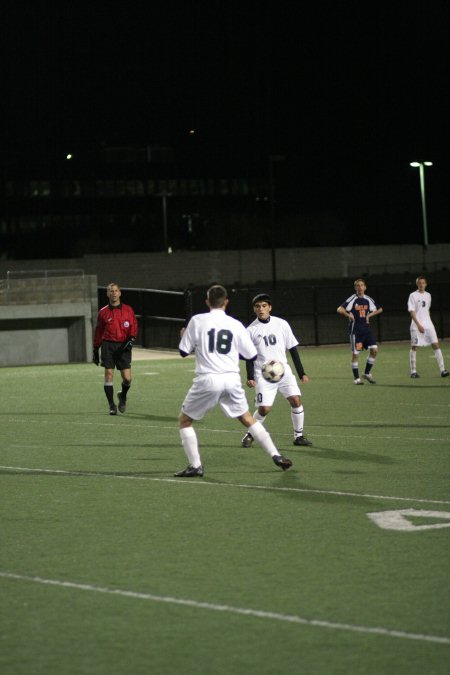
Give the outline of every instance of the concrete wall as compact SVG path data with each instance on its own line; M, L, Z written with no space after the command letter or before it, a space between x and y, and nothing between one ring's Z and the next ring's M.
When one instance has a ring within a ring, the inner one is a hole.
M97 280L95 276L87 277L61 277L43 280L40 276L34 278L18 279L0 283L0 366L5 366L81 362L90 362L92 354L92 336L93 326L97 313Z
M26 260L0 260L0 278L5 278L7 271L36 269L49 270L72 268L80 268L88 275L96 275L100 286L105 286L113 280L122 286L171 290L183 290L191 286L204 286L216 282L231 286L245 286L269 282L272 278L272 258L270 250L257 249L238 251L175 251L171 254L165 253L141 253L106 255L87 255L77 259ZM279 282L291 282L303 280L351 278L360 275L390 274L432 272L450 268L450 244L435 244L426 248L414 245L394 246L325 247L276 250L276 275Z
M36 365L41 364L60 364L69 362L69 341L67 328L41 328L37 327L28 329L22 328L15 330L3 330L0 334L0 366Z

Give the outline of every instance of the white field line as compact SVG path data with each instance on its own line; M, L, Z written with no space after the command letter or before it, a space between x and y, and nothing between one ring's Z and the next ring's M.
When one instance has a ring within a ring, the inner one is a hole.
M396 401L395 406L398 407L402 406L411 407L417 406L423 408L424 403L418 403L412 402L404 403ZM450 407L450 403L447 404L443 403L427 403L426 406L427 408L436 407L442 407L446 408ZM386 404L380 401L371 401L370 406L386 406Z
M178 432L178 425L167 426L124 422L119 416L119 423L117 420L106 422L75 422L71 420L69 422L71 426L82 426L109 427L115 426L116 429L130 427L152 430L157 429L157 430ZM392 440L406 442L410 441L431 442L444 442L448 443L448 438L442 438L430 437L418 438L417 435L412 437L387 435L377 435L377 440ZM206 432L222 433L227 434L231 433L235 434L240 430L216 429L204 427L200 428L198 426L195 430L199 433ZM362 438L367 439L367 434L343 434L339 433L338 439L355 439ZM3 421L4 424L17 423L23 426L23 418L5 417ZM318 438L332 438L336 439L336 433L331 433L327 434L314 432L314 436ZM50 424L54 426L54 420L40 419L39 424ZM308 425L308 430L324 427L312 425ZM287 436L288 434L279 433L278 436ZM334 428L332 423L329 427Z
M160 478L144 476L136 476L122 475L115 473L101 473L42 468L33 468L25 467L0 465L0 470L15 472L37 473L100 478L113 478L117 479L147 481L169 483L173 484L205 487L222 488L228 487L242 489L249 489L267 491L317 494L347 497L355 497L363 499L371 499L396 501L405 502L413 502L431 504L441 504L450 505L450 500L441 500L407 497L390 496L328 490L287 487L280 487L257 485L222 482L209 482L204 479L187 480L174 478Z
M0 571L0 577L3 578L71 589L119 596L158 603L165 603L198 609L253 617L257 618L329 629L398 638L443 644L450 644L450 637L423 634L377 627L362 626L315 619L308 619L298 615L292 615L260 610L204 602L188 599L157 595L120 589L113 589L86 584L23 575Z

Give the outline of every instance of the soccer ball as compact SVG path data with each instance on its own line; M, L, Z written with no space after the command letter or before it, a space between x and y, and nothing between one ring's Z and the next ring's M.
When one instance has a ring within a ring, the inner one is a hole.
M269 382L273 382L274 383L279 382L284 375L284 368L283 364L278 361L272 360L262 365L262 374L263 378Z

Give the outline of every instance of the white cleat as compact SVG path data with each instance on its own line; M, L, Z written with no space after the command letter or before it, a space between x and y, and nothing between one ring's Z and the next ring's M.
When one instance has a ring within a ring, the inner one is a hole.
M368 382L372 384L376 384L376 382L373 378L371 374L369 373L370 374L365 374L363 375L364 379L368 381Z

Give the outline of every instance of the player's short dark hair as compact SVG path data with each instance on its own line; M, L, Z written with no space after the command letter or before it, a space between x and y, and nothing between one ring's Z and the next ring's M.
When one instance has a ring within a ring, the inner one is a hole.
M266 293L260 293L255 296L252 301L252 306L253 306L258 302L266 302L270 305L272 306L272 300L270 296Z
M428 284L427 278L423 275L419 275L418 277L417 275L416 281L416 285L417 283L421 278L423 280Z
M224 286L218 285L213 285L208 289L207 293L207 297L209 304L211 308L217 308L221 307L224 303L228 296L227 291Z

